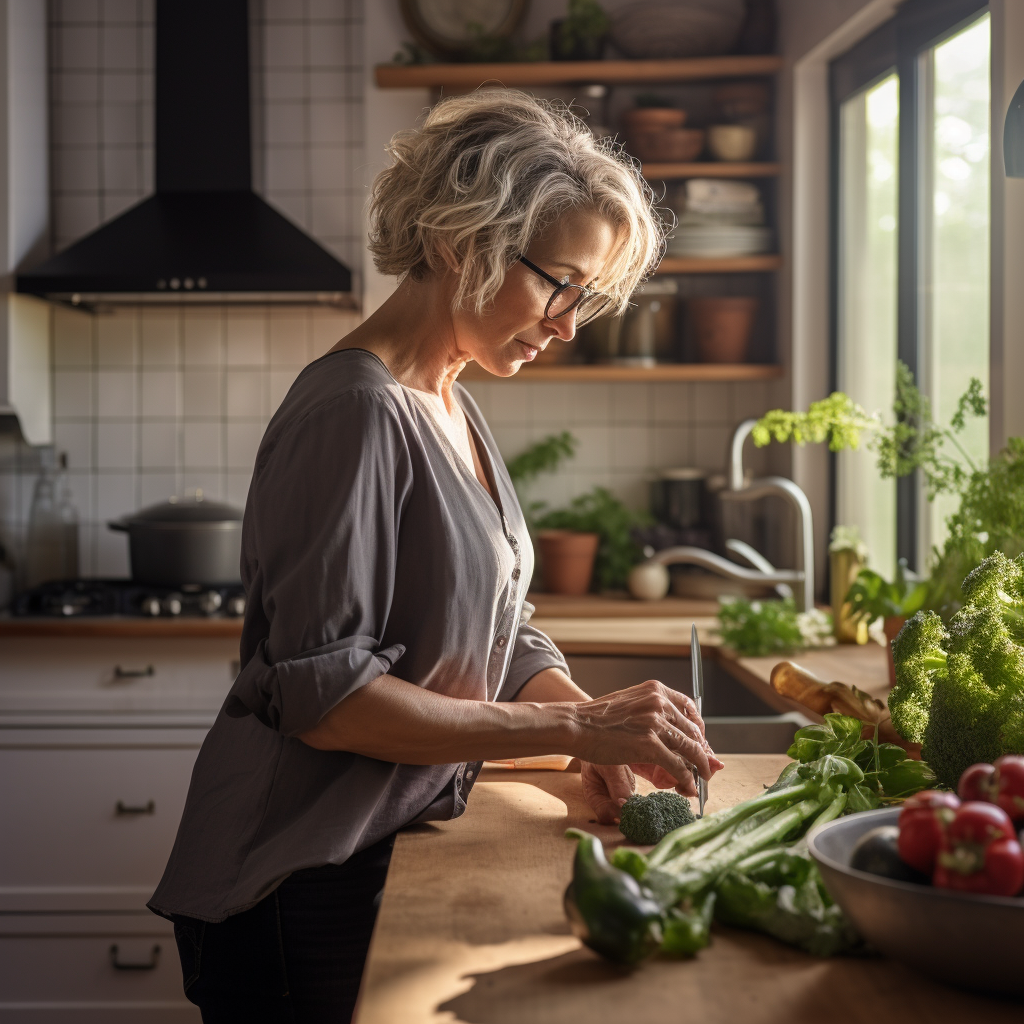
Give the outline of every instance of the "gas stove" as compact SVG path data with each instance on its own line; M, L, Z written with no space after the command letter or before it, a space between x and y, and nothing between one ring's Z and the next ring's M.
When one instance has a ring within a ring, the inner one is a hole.
M116 615L149 618L165 617L240 618L245 612L245 593L241 584L221 585L186 584L178 587L146 585L123 579L83 579L48 582L23 592L14 599L11 610L12 615L60 618L110 616Z

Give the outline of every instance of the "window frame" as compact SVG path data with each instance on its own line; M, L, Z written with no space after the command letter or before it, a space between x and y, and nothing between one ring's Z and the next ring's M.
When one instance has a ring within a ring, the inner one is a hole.
M928 83L924 81L922 55L982 16L989 8L988 0L906 0L893 17L829 64L831 150L830 155L830 389L838 388L840 319L840 269L839 244L841 140L840 113L843 103L896 71L899 83L897 262L897 354L918 381L921 367L925 323L924 292L920 287L924 259L924 204L927 200L922 187L922 112ZM896 553L912 569L918 569L920 476L917 472L896 481ZM830 455L830 525L836 525L838 480L836 455Z

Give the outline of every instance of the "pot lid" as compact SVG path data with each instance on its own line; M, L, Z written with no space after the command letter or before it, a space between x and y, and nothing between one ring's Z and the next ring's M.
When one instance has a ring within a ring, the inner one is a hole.
M219 502L204 499L201 490L193 496L184 498L172 497L167 501L148 506L129 516L124 516L122 522L129 525L137 524L241 521L244 513L235 507Z
M665 469L660 472L660 476L662 480L671 481L688 481L701 480L705 479L708 475L707 471L699 468L691 467L681 467Z

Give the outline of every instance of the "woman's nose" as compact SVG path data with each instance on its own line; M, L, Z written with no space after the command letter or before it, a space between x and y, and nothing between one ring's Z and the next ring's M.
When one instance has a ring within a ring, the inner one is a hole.
M548 319L548 323L562 341L569 342L573 340L576 332L576 309L574 308L561 317L553 319Z

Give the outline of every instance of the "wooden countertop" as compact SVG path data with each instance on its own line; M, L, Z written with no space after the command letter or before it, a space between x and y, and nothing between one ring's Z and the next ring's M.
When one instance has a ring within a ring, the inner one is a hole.
M361 1000L354 1019L360 1024L575 1024L581 1020L601 1024L674 1024L689 1019L704 1024L865 1024L900 1022L1011 1024L1020 1020L1020 1006L957 992L924 979L893 961L869 958L816 959L758 934L715 927L712 945L690 961L654 960L629 973L605 963L571 935L562 907L562 893L570 878L573 845L562 836L567 826L583 827L613 841L618 829L593 825L580 791L579 775L571 773L484 771L462 818L414 827L398 837L364 975ZM726 768L712 782L708 807L712 811L753 795L775 778L787 759L780 755L725 755Z
M123 616L103 616L74 618L14 617L0 615L0 637L147 638L237 638L241 637L242 623L241 618L205 618L193 617L171 618L139 618Z

